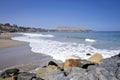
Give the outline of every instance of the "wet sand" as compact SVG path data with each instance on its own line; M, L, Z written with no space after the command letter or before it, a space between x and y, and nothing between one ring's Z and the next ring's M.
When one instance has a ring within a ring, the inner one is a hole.
M7 33L7 35L5 32L4 36L2 33L2 37L0 34L0 70L10 67L14 66L15 67L19 68L20 70L27 71L33 70L38 67L43 66L49 62L51 60L53 60L53 58L47 55L42 54L38 53L34 53L32 52L30 46L29 48L29 43L16 41L15 40L11 40L11 34Z
M43 65L47 64L48 61L53 60L52 57L45 55L37 53L35 53L31 52L30 48L27 42L26 44L15 46L7 48L0 48L0 70L3 69L13 66L14 66L18 65L16 66L22 69L23 70L27 70L25 69L29 70L27 69L28 67L30 71L31 70L34 68L36 68L40 66L45 66Z

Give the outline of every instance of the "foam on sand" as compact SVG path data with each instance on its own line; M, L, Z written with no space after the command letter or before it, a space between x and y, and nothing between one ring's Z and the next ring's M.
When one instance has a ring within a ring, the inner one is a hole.
M21 36L12 38L12 39L21 41L25 41L30 43L31 50L36 53L41 53L49 55L53 57L54 59L64 61L67 59L74 58L76 58L76 56L81 58L82 59L87 59L91 56L88 56L85 54L90 53L92 55L98 52L99 53L104 57L102 58L107 58L115 55L119 53L117 52L120 52L120 50L109 50L101 49L97 49L91 46L88 46L84 44L80 44L67 42L62 42L53 40L45 39L41 37L37 38L34 38L37 36L33 36L33 34L29 35L29 36L24 33L24 36ZM34 34L34 35L38 35L36 34ZM45 36L47 35L42 35Z

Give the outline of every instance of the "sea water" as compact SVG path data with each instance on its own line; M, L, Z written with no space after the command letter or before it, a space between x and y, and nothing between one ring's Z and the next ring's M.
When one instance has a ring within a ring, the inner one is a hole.
M67 59L71 58L75 58L88 59L90 56L87 55L88 53L92 55L96 53L100 53L103 57L104 58L108 58L115 55L120 53L120 32L118 31L103 31L99 32L47 32L29 33L17 33L23 35L16 37L11 38L15 40L30 42L29 43L32 51L36 53L41 53L49 55L53 57L54 59L64 61Z

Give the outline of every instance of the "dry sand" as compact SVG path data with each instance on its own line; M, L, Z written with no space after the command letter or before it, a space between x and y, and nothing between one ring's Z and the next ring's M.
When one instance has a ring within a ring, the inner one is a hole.
M0 48L12 47L13 46L20 45L24 44L24 42L16 41L15 40L11 40L12 34L10 33L2 33L0 36Z
M5 33L1 35L0 36L0 70L13 66L15 66L20 69L24 71L29 71L41 66L43 66L49 62L51 60L53 60L53 58L47 55L42 54L38 53L34 53L32 52L30 46L29 48L29 43L21 42L13 40L11 40L11 36L13 36L9 33Z

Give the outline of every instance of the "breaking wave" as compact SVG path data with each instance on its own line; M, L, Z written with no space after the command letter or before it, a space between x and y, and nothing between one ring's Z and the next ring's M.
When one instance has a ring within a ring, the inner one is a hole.
M108 58L117 54L118 54L119 51L120 53L120 50L111 50L101 49L97 49L91 46L88 46L84 44L73 43L67 42L63 42L52 40L41 38L44 37L54 37L54 35L50 35L36 34L32 34L24 33L23 36L15 37L11 38L14 40L25 41L31 43L29 44L30 46L32 51L36 53L41 53L49 55L53 57L54 59L64 61L67 59L72 58L78 58L78 57L82 59L87 59L90 57L86 55L88 53L92 55L95 53L101 53L99 54L103 55L104 58ZM90 41L93 42L94 40L89 39L86 41ZM35 37L39 37L40 38L35 38Z

